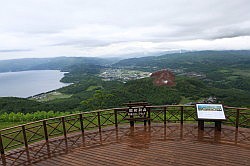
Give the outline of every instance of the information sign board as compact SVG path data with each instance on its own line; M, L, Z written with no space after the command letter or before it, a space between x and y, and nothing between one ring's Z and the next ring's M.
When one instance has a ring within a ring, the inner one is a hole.
M222 104L196 104L196 106L197 116L198 120L226 120L225 114L223 108Z

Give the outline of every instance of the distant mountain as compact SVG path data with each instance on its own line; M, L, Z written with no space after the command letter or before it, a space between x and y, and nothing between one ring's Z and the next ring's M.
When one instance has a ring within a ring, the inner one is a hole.
M211 67L218 67L225 66L245 68L250 68L250 50L241 50L239 51L198 51L179 53L170 54L166 54L159 56L152 56L137 58L124 59L113 65L115 67L136 68L140 68L140 69L144 68L150 70L154 69L171 68L178 68L187 69L191 71L197 70L201 71L205 68L208 69Z
M152 56L156 56L168 54L181 53L190 52L192 51L188 50L176 49L176 50L160 51L156 51L152 52L148 51L142 52L138 52L127 54L116 55L116 57L119 57L121 61L123 59L136 58L147 57Z
M0 72L8 72L12 71L12 72L16 71L37 70L58 70L69 71L73 67L72 66L85 64L90 65L101 65L103 66L108 65L115 62L115 59L110 58L108 59L99 58L87 57L59 57L55 58L30 58L22 59L4 60L0 61Z

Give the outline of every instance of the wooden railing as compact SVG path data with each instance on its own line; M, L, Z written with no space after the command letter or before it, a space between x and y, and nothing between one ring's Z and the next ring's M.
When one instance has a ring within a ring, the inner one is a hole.
M84 134L86 130L97 129L101 132L102 128L106 126L113 126L117 127L123 123L128 123L127 119L126 121L128 107L124 108L118 108L102 110L73 114L65 116L41 120L21 125L0 130L0 144L1 160L0 164L6 165L6 160L5 156L9 150L16 149L23 147L26 149L26 155L27 161L32 157L29 153L29 145L33 144L42 140L46 142L60 138L65 138L65 146L67 146L67 137L73 133L77 133L81 132L84 139ZM149 124L153 122L158 123L162 123L166 124L169 122L173 122L182 124L185 122L189 122L196 121L196 112L194 106L176 105L164 105L160 106L146 106L148 115L150 117ZM224 107L227 120L223 124L228 125L235 126L236 128L240 127L249 128L250 126L250 109L248 108Z

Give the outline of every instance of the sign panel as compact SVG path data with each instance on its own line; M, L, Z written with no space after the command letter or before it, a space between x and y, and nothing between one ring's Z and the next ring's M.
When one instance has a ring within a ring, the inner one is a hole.
M202 119L215 120L226 120L226 119L223 108L222 104L196 104L197 115L198 119Z
M131 107L130 109L129 107L128 114L130 116L132 116L137 115L141 117L145 115L146 115L147 109L144 107Z

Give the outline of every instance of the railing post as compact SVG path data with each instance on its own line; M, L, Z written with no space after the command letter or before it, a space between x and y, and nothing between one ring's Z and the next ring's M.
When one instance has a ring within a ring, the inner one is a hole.
M48 134L47 127L46 120L43 121L44 135L46 142L48 142Z
M98 124L99 132L101 132L101 123L100 116L100 112L97 112L98 120Z
M82 140L84 147L85 145L85 140L84 129L83 118L83 114L79 114L79 118L80 124L82 135Z
M26 133L25 125L22 126L22 131L23 135L24 143L26 151L27 157L28 162L30 162L30 157L29 153L28 144Z
M184 112L184 108L185 107L181 106L181 124L183 124L183 118Z
M100 144L102 144L102 136L101 129L101 125L100 112L99 111L97 112L98 122L99 136Z
M23 124L22 129L24 142L25 147L28 148L28 145L26 133L25 126Z
M236 118L235 127L238 128L239 126L239 122L240 110L239 109L235 110L237 111L236 114Z
M151 108L145 108L148 109L148 124L150 127L151 123Z
M164 125L166 125L166 121L167 117L166 118L167 107L164 107Z
M118 118L117 111L118 110L114 109L115 122L115 126L117 129L118 125Z
M80 122L81 132L84 133L84 127L83 122L83 118L82 114L79 114L79 118Z
M66 153L68 151L68 147L67 136L67 132L65 122L65 117L62 117L61 120L63 128L63 132L65 140Z
M6 165L6 160L5 155L3 142L1 132L0 134L0 151L1 155L2 163L4 166Z
M50 152L50 148L48 140L49 139L47 127L47 122L45 119L43 122L44 133L44 137L46 141L47 148L47 152L49 159L51 157Z
M67 140L67 132L65 122L65 117L63 117L61 118L63 129L64 138Z

